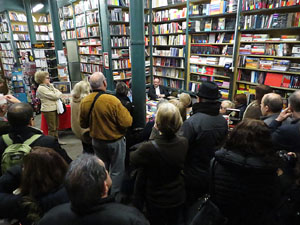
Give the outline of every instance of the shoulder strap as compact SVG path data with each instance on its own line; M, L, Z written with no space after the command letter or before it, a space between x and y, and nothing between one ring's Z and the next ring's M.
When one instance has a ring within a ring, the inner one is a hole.
M94 107L95 103L100 96L106 92L100 91L99 91L95 97L90 108L88 115L88 119L89 119L92 111Z
M43 135L40 134L36 134L34 135L30 138L25 141L24 144L30 145L40 137Z
M4 134L6 135L2 135L3 140L7 146L9 146L13 144L13 140L9 137L9 134Z
M169 167L174 168L174 165L171 164L167 158L164 158L166 157L162 154L160 149L158 145L155 140L151 140L152 145L154 146L155 150L157 150L157 151L162 159L166 162L167 165L169 165Z

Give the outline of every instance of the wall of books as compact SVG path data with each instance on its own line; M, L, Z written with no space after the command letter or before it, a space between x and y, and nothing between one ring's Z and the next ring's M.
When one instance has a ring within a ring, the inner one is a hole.
M253 1L243 0L242 10L240 18L240 30L238 46L238 64L235 72L236 76L236 92L241 93L248 92L254 89L256 85L263 84L272 86L274 90L286 98L292 91L299 89L300 85L300 39L300 8L299 1L284 0L278 1L263 1L258 4L254 4Z

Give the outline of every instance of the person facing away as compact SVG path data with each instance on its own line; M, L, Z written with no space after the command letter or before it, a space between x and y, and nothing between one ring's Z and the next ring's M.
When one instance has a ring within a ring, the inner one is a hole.
M247 96L244 94L236 94L234 98L235 109L236 109L240 110L239 115L239 119L242 120L244 113L247 107Z
M155 125L159 132L159 135L155 136L154 141L145 142L135 151L130 154L130 162L135 168L144 170L146 182L145 190L134 190L144 194L144 199L146 199L146 206L150 223L154 225L159 224L177 225L182 224L183 218L183 205L186 197L184 185L184 180L181 173L184 167L185 158L188 147L188 143L186 138L176 135L182 123L182 119L178 108L171 103L166 102L160 105L156 116Z
M184 122L180 130L180 134L188 139L189 145L185 165L184 172L188 202L193 202L200 196L208 191L208 173L210 161L214 155L214 153L224 142L228 132L227 122L223 116L219 114L220 104L222 104L218 101L221 96L217 84L211 81L202 83L197 94L198 98L198 103L193 104L192 108L193 112L192 116Z
M215 162L212 163L212 185L210 189L213 202L218 206L222 213L228 220L227 224L234 225L251 225L266 224L270 225L274 222L271 214L275 209L279 202L280 194L279 179L277 173L279 166L279 158L277 157L272 145L271 136L269 129L262 121L250 119L246 119L239 123L230 134L228 139L225 144L224 148L215 152Z
M97 72L92 74L89 81L93 92L89 95L82 99L80 107L80 124L82 128L90 128L90 135L92 138L92 143L95 153L105 164L108 169L113 181L113 185L111 190L111 194L115 194L119 192L125 168L126 142L124 136L127 130L132 124L132 117L128 111L116 97L105 93L107 85L105 77L101 72ZM93 109L91 110L92 105L95 100Z
M73 132L82 142L83 148L83 152L94 154L94 151L92 145L92 140L89 134L89 128L84 129L80 127L80 106L81 100L85 97L90 94L90 84L86 81L80 81L79 83L75 84L72 91L71 112L71 127Z
M8 111L7 116L8 121L11 127L11 131L8 134L9 138L11 139L13 143L23 143L35 135L41 135L35 141L30 144L30 147L34 147L36 146L52 148L57 152L69 163L72 161L70 157L67 154L65 150L61 148L58 142L55 138L51 136L47 136L43 135L41 131L33 127L34 125L34 121L33 110L31 106L27 103L16 103L9 107ZM3 135L0 138L0 157L2 161L2 156L5 150L8 146L3 139Z
M58 138L58 130L59 120L57 110L57 100L61 99L62 93L51 84L50 81L49 73L44 71L40 71L35 73L35 80L39 85L38 89L37 90L37 96L41 101L41 111L45 117L48 127L49 131L49 135Z
M136 208L126 206L115 202L112 196L108 196L108 192L112 182L103 162L96 155L83 154L72 162L65 178L65 187L71 203L64 204L56 207L51 210L40 220L39 225L64 225L68 224L87 225L105 224L110 225L149 225L148 221L145 218Z
M260 119L268 126L270 125L272 121L276 119L279 115L283 107L283 102L281 96L275 93L268 93L263 96L261 103L261 111L262 115ZM283 124L287 124L291 122L291 120L292 119L288 118L283 122Z
M289 98L289 106L279 114L279 116L274 120L273 120L269 126L272 132L272 139L274 146L276 150L285 150L289 152L300 152L300 95L300 91L295 91ZM290 117L292 117L292 120L290 124L281 124Z
M121 102L124 107L129 111L132 116L133 114L133 105L128 96L129 88L126 84L127 83L121 82L117 82L116 87L116 96Z
M150 100L157 100L159 98L164 98L169 96L168 90L164 87L165 86L160 85L160 79L156 77L153 81L153 85L151 85L148 92L148 96Z
M67 171L68 165L60 155L52 149L43 147L34 147L30 153L24 156L23 165L17 165L9 169L4 175L0 177L0 218L17 219L22 225L33 224L33 222L37 222L46 212L57 205L69 202L68 196L63 186L63 181Z
M272 88L269 86L261 84L261 85L256 86L255 91L255 100L250 103L247 107L244 113L243 118L244 119L248 118L249 119L255 119L259 120L262 115L261 109L260 107L261 101L264 95L273 92Z

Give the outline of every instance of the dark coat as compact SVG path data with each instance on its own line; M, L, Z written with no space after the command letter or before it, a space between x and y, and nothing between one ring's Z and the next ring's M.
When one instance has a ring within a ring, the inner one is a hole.
M276 113L271 115L265 116L261 116L260 119L261 120L268 126L279 116L279 113ZM282 125L290 124L293 121L289 118L286 119L286 120L282 122Z
M221 211L229 220L229 225L244 225L273 224L271 223L261 223L275 208L278 204L280 196L280 190L279 179L277 175L277 170L276 163L268 162L262 158L251 156L245 157L239 153L223 149L216 152L215 155L216 162L212 176L214 177L211 190L214 202L217 204Z
M20 194L17 195L13 194L13 191L20 187L22 169L20 165L18 165L11 168L4 174L0 178L0 218L18 219L24 224L28 224L29 221L26 217L28 211L22 205L23 196ZM40 198L36 199L39 206L43 214L55 206L65 203L69 201L68 196L65 189L62 186L60 189L54 190L46 195L40 197Z
M130 207L117 203L116 204L112 198L107 198L103 199L100 199L98 205L88 210L88 213L79 215L74 212L71 208L71 204L69 203L58 206L49 211L44 217L40 220L39 225L70 225L74 224L79 225L97 225L101 224L106 225L149 225L148 221L145 218L136 208Z
M116 94L116 96L121 102L124 107L129 111L132 116L133 114L133 108L134 108L133 104L127 96L123 96L118 94Z
M41 134L42 136L35 141L29 146L33 147L38 146L42 147L46 147L54 149L57 152L65 159L68 164L72 161L70 157L67 154L65 150L61 148L58 142L55 138L51 136L47 136L43 135L41 131L32 127L24 127L17 130L13 130L9 133L9 137L13 140L14 143L22 143L36 134ZM7 146L4 142L2 137L0 137L0 157L2 161L2 155L7 147Z
M156 92L155 89L154 85L151 85L148 92L148 96L150 99L151 100L157 100ZM164 94L166 98L167 97L170 95L166 87L165 87L161 85L159 85L160 93L160 94Z
M272 141L275 149L278 150L285 150L289 152L300 152L300 119L299 119L292 121L291 124L283 125L281 125L282 123L275 120L271 122L269 126L271 130L272 134Z
M298 185L292 185L284 194L282 197L280 206L277 215L276 219L278 220L280 225L299 225L300 223L300 186Z
M180 132L180 134L188 139L189 144L189 148L185 165L184 172L186 179L186 185L188 189L196 189L200 192L206 192L208 189L208 174L210 161L213 157L216 150L219 149L224 142L227 136L228 130L227 122L222 115L219 114L220 103L195 103L193 106L193 115L183 123Z
M185 158L187 152L188 146L187 140L183 137L175 136L173 138L169 139L162 135L159 135L155 140L160 150L158 151L150 141L143 144L135 151L130 154L130 163L136 167L144 169L144 171L146 178L146 197L147 201L156 206L162 208L170 208L178 206L184 203L185 199L185 191L183 178L181 172L183 170Z

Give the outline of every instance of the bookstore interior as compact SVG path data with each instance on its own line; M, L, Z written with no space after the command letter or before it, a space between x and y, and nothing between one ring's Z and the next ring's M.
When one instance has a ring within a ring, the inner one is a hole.
M262 84L269 85L284 98L300 87L300 0L140 0L144 2L144 30L136 32L143 32L145 45L145 73L138 76L145 76L145 86L152 84L154 78L158 77L161 84L178 93L184 92L192 94L196 93L202 81L215 81L219 87L223 99L233 99L234 95L242 93L253 94L257 85ZM52 83L65 94L64 101L68 104L73 84L88 78L92 73L100 71L112 81L111 90L113 90L117 81L123 81L128 84L132 76L131 67L131 29L135 29L128 13L136 13L130 9L130 0L54 0L6 1L0 0L0 74L11 93L23 102L30 102L38 111L38 100L35 95L36 87L33 76L36 71L48 71Z

